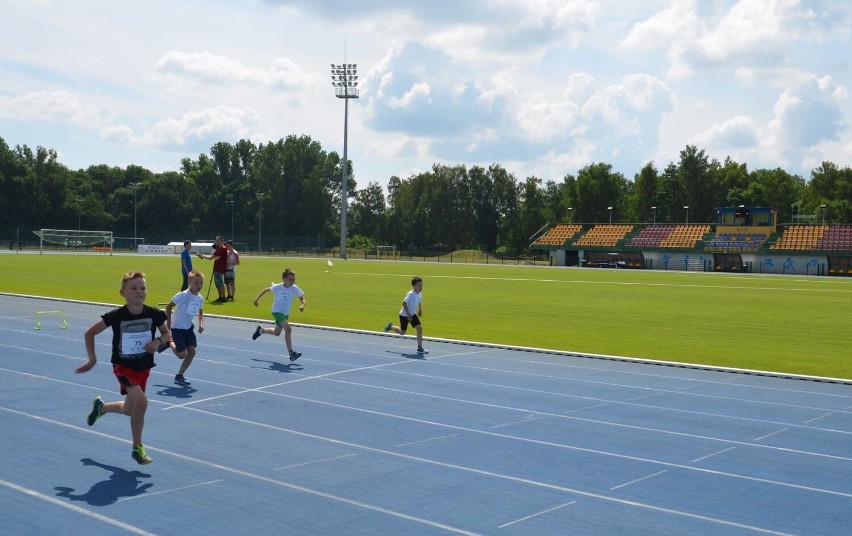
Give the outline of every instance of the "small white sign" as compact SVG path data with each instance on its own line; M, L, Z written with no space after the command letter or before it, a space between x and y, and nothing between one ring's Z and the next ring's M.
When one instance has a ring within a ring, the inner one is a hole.
M166 245L138 245L138 252L142 254L174 254L174 248L170 246Z

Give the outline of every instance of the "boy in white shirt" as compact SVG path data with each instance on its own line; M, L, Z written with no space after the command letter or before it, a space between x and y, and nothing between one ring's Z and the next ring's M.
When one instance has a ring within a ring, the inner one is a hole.
M257 307L261 298L268 292L272 292L274 299L272 306L272 314L275 320L275 328L268 328L258 325L252 337L254 341L264 333L279 336L283 329L285 336L285 341L289 356L289 360L292 362L299 358L302 354L293 350L291 332L291 327L288 321L294 296L300 300L299 311L303 313L306 302L303 291L295 283L296 275L289 267L282 272L282 283L274 284L262 290L255 299L253 303Z
M181 366L174 380L175 384L186 386L191 383L185 379L184 375L196 354L197 340L194 330L194 318L198 316L198 333L202 333L204 329L203 304L205 299L201 295L204 283L204 275L197 271L193 271L188 274L188 288L174 296L166 307L167 324L171 332L171 337L167 343L160 346L157 352L161 352L170 347L178 358L182 360Z
M423 280L419 277L414 277L411 281L412 288L404 297L399 315L400 326L394 326L392 322L388 322L384 329L386 333L390 331L400 335L405 335L410 324L416 331L417 347L417 353L422 355L428 353L423 348L422 342L423 340L422 325L420 319L423 314L421 301L422 297Z

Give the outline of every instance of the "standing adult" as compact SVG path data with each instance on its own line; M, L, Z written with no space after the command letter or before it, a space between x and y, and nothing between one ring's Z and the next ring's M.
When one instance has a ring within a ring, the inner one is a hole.
M225 277L225 281L227 292L227 301L234 301L235 293L235 278L236 266L240 264L240 259L239 254L234 247L233 241L230 239L224 242L227 249L227 271Z
M219 296L213 303L222 303L227 301L225 293L225 275L227 271L227 261L228 251L222 236L217 236L214 240L214 250L212 254L208 256L199 253L199 258L213 260L213 280Z
M192 264L192 258L190 252L192 245L190 240L185 240L183 244L184 249L181 253L181 263L182 281L181 292L187 290L189 281L188 280L188 274L193 271Z

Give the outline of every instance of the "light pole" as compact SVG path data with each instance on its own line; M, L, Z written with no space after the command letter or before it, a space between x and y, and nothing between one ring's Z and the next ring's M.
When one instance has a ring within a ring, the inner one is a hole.
M262 192L256 192L257 197L259 201L258 226L258 252L260 255L261 249L261 240L262 218L262 200L265 194Z
M825 218L826 204L821 204L820 206L822 213L822 224L825 225Z
M791 214L792 212L791 219L791 223L795 224L797 219L796 216L797 206L795 203L791 204Z
M653 224L656 225L656 218L657 208L656 206L652 206L653 216Z
M233 213L234 205L234 201L233 199L229 200L229 201L231 208L231 232L230 239L233 240L234 238L234 211Z
M568 207L567 209L569 213L569 219L570 217L569 223L573 224L573 207Z
M689 207L688 205L684 205L683 209L684 208L686 212L686 218L685 223L688 224L689 222Z
M134 199L134 241L133 246L138 252L137 237L137 190L140 182L129 183L133 189Z
M613 208L614 207L611 206L607 207L609 212L609 224L612 224L612 212Z
M347 184L349 171L348 166L348 100L354 98L359 98L357 69L357 64L345 64L331 64L331 74L332 84L335 88L336 97L343 99L345 104L343 161L341 187L341 208L340 255L341 259L346 259L346 247L347 229L346 225L347 211L347 199L348 195Z

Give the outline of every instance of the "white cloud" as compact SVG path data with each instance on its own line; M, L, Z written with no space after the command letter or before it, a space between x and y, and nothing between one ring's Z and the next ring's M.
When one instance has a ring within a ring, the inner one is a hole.
M0 118L12 119L19 121L58 121L87 126L95 126L103 124L109 121L113 114L106 112L96 105L86 104L80 101L76 95L64 90L38 91L14 97L0 95Z
M311 136L328 150L341 151L342 103L334 97L327 66L345 60L360 65L360 99L349 102L349 151L360 183L429 168L434 162L474 165L504 164L520 174L557 179L593 162L607 162L630 178L652 157L662 167L689 143L700 143L712 157L725 158L727 150L743 156L751 168L789 164L795 173L819 157L850 163L852 61L849 57L852 4L838 0L710 0L521 0L316 2L308 0L271 0L243 3L213 2L201 10L162 0L151 0L141 12L107 0L93 0L84 4L51 2L48 9L0 0L0 10L14 21L0 36L0 117L7 142L57 147L73 168L104 161L135 163L154 169L177 169L181 156L195 157L217 141L276 140L291 134ZM104 28L96 36L85 28Z
M848 125L843 119L839 102L845 99L845 89L840 86L829 76L818 78L814 78L806 85L784 91L780 96L774 106L774 116L768 127L770 139L778 150L810 147L824 141L839 139L841 133Z
M409 109L418 103L427 104L431 104L430 91L430 86L426 83L420 82L412 85L410 89L399 98L393 97L387 101L391 109L396 110Z
M270 67L264 69L246 66L238 61L226 56L215 55L208 52L192 53L170 51L157 61L156 66L157 72L203 83L260 85L271 89L304 89L320 83L320 78L317 74L304 71L298 64L289 58L276 58Z
M736 116L714 125L704 132L698 135L695 140L699 146L719 148L753 149L758 143L761 131L753 118L745 116Z
M254 126L258 121L258 115L254 110L243 108L231 108L220 106L186 113L178 118L167 118L156 123L148 131L137 135L130 126L122 125L106 127L100 130L101 138L106 141L144 146L170 150L179 150L186 147L195 147L201 144L202 151L206 151L213 143L223 140L233 140L250 137Z

